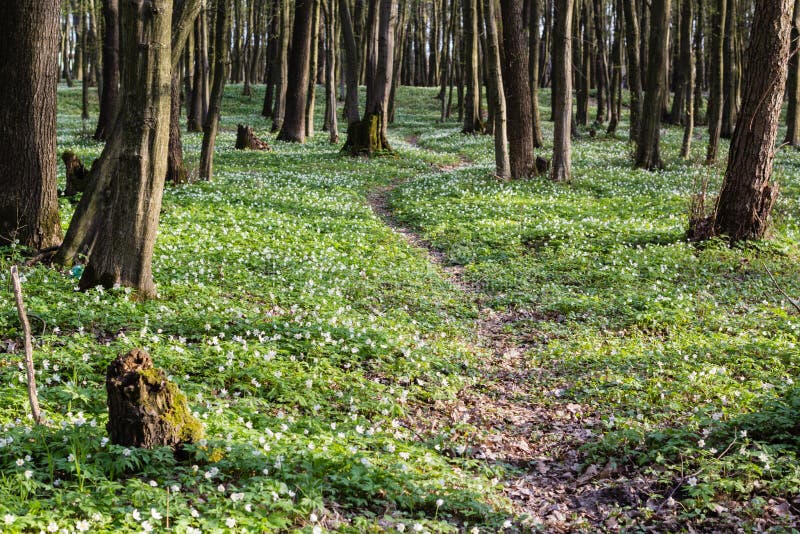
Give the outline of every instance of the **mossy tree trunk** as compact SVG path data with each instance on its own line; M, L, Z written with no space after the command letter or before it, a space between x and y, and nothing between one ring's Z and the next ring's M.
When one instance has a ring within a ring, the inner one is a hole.
M369 18L371 41L367 57L367 99L364 118L348 127L348 137L342 151L354 155L371 155L383 151L392 151L387 139L387 113L389 97L393 78L394 34L395 20L397 16L397 3L393 0L380 0L380 4Z
M18 241L23 246L39 249L55 246L60 242L62 233L58 211L56 171L56 90L58 80L59 16L60 10L58 0L16 0L0 2L0 16L6 26L0 37L0 152L0 244L9 244Z
M729 236L731 240L756 239L763 237L768 227L770 213L778 192L777 186L771 180L779 118L782 105L790 48L790 40L793 0L764 0L755 12L746 62L751 72L745 79L743 100L730 148L727 169L715 210L714 229L716 234Z

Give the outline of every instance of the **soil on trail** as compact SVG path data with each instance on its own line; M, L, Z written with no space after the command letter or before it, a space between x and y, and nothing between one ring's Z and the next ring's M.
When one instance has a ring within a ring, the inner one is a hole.
M476 304L481 311L474 327L474 350L483 355L473 372L479 377L476 383L460 392L456 399L418 408L409 418L408 424L421 436L435 436L455 425L473 430L464 437L471 447L451 453L510 467L511 475L501 481L505 495L511 500L526 530L553 532L615 532L635 524L647 532L670 531L682 527L676 516L678 504L674 500L652 499L655 481L636 472L626 471L614 465L587 465L580 446L595 438L595 430L601 423L591 407L559 399L560 392L544 390L544 378L558 375L557 363L540 362L538 368L531 352L549 340L536 327L537 323L548 321L563 322L562 316L552 317L521 309L499 312L483 306L484 295L480 287L464 278L464 266L450 264L444 254L394 216L390 204L391 193L405 181L399 180L368 192L367 200L374 213L411 246L425 251L429 260L441 270L451 283ZM440 172L451 173L472 163L463 158L459 165L435 168ZM711 531L721 528L735 530L736 523L721 521ZM422 150L417 136L408 136L405 142Z

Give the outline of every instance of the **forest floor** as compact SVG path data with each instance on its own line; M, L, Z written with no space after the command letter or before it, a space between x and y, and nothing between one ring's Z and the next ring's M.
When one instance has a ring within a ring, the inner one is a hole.
M463 136L456 122L439 123L435 90L401 88L390 139L396 154L369 160L341 156L320 131L304 146L273 142L256 97L242 97L240 86L227 88L213 182L166 188L154 266L159 298L142 303L125 289L75 291L75 274L40 265L23 270L26 301L35 319L41 402L51 422L35 429L26 418L26 397L16 314L6 282L9 264L25 254L12 248L0 260L0 527L3 531L360 532L790 531L800 520L798 341L800 322L767 273L790 295L799 295L800 153L781 149L776 169L781 188L771 240L732 249L721 239L698 245L684 240L689 199L706 177L715 191L723 168L699 166L705 146L700 128L690 162L677 159L681 131L666 128L663 139L668 170L654 174L632 169L624 121L617 136L582 137L574 143L572 184L553 184L543 177L514 183L494 180L491 136ZM177 459L167 450L129 450L106 442L104 370L117 353L143 346L188 395L193 410L205 424L206 439L187 448L189 459ZM80 89L59 89L59 150L72 149L89 163L103 147L89 138L93 125L80 121ZM233 151L236 123L249 123L274 146L272 152ZM200 136L186 133L183 144L190 167L197 165ZM62 221L67 225L73 206L62 198ZM547 91L542 92L542 116L549 114Z

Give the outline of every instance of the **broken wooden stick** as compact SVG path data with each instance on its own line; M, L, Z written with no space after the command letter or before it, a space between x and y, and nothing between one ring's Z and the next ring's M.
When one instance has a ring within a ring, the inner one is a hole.
M788 299L789 303L800 313L800 304L791 297L787 293L778 283L769 269L765 264L765 269L769 276L775 286L784 297Z
M11 271L11 275L16 304L24 335L23 345L24 344L28 392L31 408L33 418L36 424L41 424L42 417L38 402L38 396L36 388L33 360L33 349L31 331L27 315L25 311L21 285L17 266L12 264Z

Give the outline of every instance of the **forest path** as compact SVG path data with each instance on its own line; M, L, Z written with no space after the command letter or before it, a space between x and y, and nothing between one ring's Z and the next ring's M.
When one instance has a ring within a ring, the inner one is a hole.
M558 319L526 310L497 311L483 305L485 297L479 286L467 280L464 266L451 264L445 254L437 249L416 230L400 221L392 211L390 199L394 190L406 183L407 179L399 179L389 184L372 189L367 195L368 204L380 219L411 246L425 251L430 262L436 265L450 282L478 306L481 314L474 324L473 349L487 356L479 359L475 373L479 377L475 383L461 390L456 399L419 409L408 421L421 436L434 436L456 425L472 428L472 434L467 437L473 448L463 453L491 464L513 466L509 477L501 481L505 495L510 498L519 516L527 516L526 523L553 532L616 530L616 522L608 513L611 507L638 503L638 496L628 487L609 483L610 467L590 466L581 477L582 456L578 449L592 436L592 427L599 423L589 407L572 403L542 403L542 374L556 370L539 367L529 353L546 340L536 332L535 322ZM463 157L461 163L451 166L435 166L438 172L455 173L473 163ZM404 139L409 145L425 150L416 135ZM514 328L519 322L526 328ZM544 392L555 398L556 392Z

